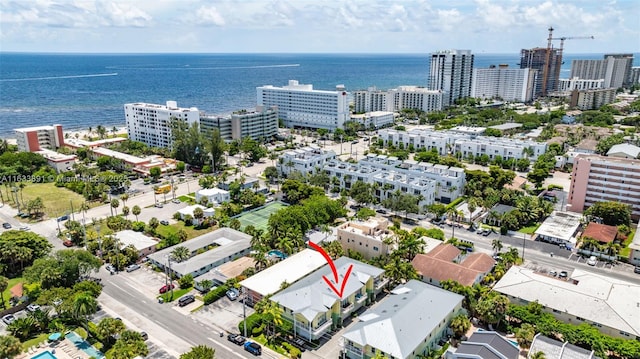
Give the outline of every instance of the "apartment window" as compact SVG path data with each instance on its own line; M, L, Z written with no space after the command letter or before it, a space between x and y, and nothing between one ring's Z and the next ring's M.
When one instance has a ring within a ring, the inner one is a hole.
M376 246L374 246L373 249L375 251L379 251L379 248Z

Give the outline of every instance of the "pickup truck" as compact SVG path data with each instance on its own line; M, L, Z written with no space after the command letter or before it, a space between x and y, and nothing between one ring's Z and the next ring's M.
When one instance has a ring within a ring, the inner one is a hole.
M237 345L242 345L245 343L246 339L242 336L238 334L229 334L227 337L228 341L229 341Z

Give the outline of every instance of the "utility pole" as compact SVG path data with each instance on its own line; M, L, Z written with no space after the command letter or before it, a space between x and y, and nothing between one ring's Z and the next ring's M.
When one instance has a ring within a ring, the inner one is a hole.
M242 287L243 297L242 304L243 302L243 323L244 333L244 337L247 338L246 316L246 306L247 294L244 287Z
M170 300L173 300L173 294L174 294L172 281L172 277L171 276L170 287L169 285L170 291ZM171 259L168 255L168 263L169 271L169 275L172 276L171 263Z
M523 240L522 255L522 259L524 263L525 253L526 236L526 233L523 233Z
M75 221L74 211L73 204L72 200L70 200L71 214L72 220Z

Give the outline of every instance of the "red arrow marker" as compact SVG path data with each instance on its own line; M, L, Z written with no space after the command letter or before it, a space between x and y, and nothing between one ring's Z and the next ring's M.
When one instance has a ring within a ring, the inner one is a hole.
M340 283L338 273L333 260L324 250L324 249L313 242L309 241L309 245L323 255L323 256L327 261L333 273L334 279L335 284L330 281L325 275L323 278L330 288L338 297L342 299L343 292L350 275L353 268L353 264L349 266L345 275L342 283ZM338 291L337 286L341 286Z

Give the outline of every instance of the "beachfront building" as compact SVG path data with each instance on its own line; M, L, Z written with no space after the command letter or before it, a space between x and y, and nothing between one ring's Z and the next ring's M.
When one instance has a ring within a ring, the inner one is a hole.
M342 326L344 320L359 309L371 303L382 290L388 281L383 275L385 270L346 257L340 257L333 262L341 280L345 283L341 298L329 287L323 277L333 278L332 268L326 263L312 273L292 284L270 298L274 302L282 309L282 318L293 324L294 336L299 336L311 340L317 340L332 329ZM344 279L349 268L352 268L348 276Z
M276 166L280 174L285 177L295 171L296 171L304 175L311 173L315 173L323 169L326 163L336 158L336 153L331 150L324 150L316 146L309 146L307 147L285 151L280 157Z
M52 150L46 149L42 149L34 152L44 157L47 161L48 165L55 169L56 172L59 173L73 170L73 166L77 160L77 155L66 155Z
M130 140L142 142L152 147L171 148L173 139L172 137L171 122L174 119L183 121L190 125L194 123L199 123L200 114L197 108L193 107L189 108L179 108L176 101L167 101L165 105L142 103L130 103L124 105L125 117L128 137Z
M394 113L386 111L374 111L372 112L368 112L361 114L355 114L350 117L351 121L357 122L363 127L367 129L378 129L384 127L388 127L394 123Z
M470 50L445 50L435 52L431 54L429 85L429 89L434 90L441 90L444 92L443 105L445 107L454 105L457 99L467 98L471 96L474 56Z
M638 298L640 298L640 285L635 283L583 271L579 269L575 269L568 280L556 278L524 267L512 266L498 283L494 286L493 290L507 296L513 304L524 305L533 302L538 302L543 310L551 314L560 321L577 325L584 323L592 325L604 334L618 338L640 340L640 312L638 308Z
M305 249L263 270L244 280L239 283L246 296L246 304L252 306L266 296L272 295L280 291L283 283L292 284L303 278L313 272L327 263L326 259L319 252L312 249Z
M229 262L244 256L249 255L251 246L251 236L239 231L225 227L216 230L184 242L178 245L185 247L189 250L190 258L181 262L177 262L171 257L171 253L177 246L166 248L149 255L148 257L151 264L164 271L169 270L174 276L181 277L190 274L195 278L224 263Z
M416 150L424 148L428 151L436 149L440 155L455 155L459 153L464 159L483 155L487 155L491 160L500 155L505 160L527 158L533 161L546 152L546 143L527 140L472 135L449 131L439 131L424 129L416 129L409 131L400 131L392 129L383 129L378 132L378 137L384 141L385 145L392 145L397 146L401 143L407 148L412 145ZM530 148L533 154L528 154L526 150Z
M204 115L200 117L200 130L206 136L210 135L211 131L216 128L220 131L220 135L226 142L230 142L234 140L241 140L248 137L261 142L271 139L278 134L278 109L274 107L257 106L254 111L244 110L234 112L226 116L210 116Z
M387 219L374 217L364 221L357 220L344 223L337 228L337 239L341 245L345 253L352 250L362 254L364 258L368 260L385 255L389 254L393 248L389 241L392 237L392 233L388 228L389 223Z
M26 152L36 152L45 149L54 150L64 146L65 143L62 125L57 124L50 126L43 126L14 129L18 148L19 151Z
M574 90L586 90L599 89L604 88L604 79L583 79L575 77L570 79L559 79L560 89L559 87L560 92L565 93L570 92Z
M383 111L394 111L391 101L388 101L388 92L384 90L380 90L375 87L371 87L366 90L358 90L353 92L354 113L359 114L368 112Z
M372 112L397 112L406 109L416 109L425 112L431 112L443 110L443 101L445 96L443 90L433 90L417 86L401 86L385 91L376 89L375 87L354 92L354 112L357 114Z
M516 68L509 68L508 65L501 65L495 66L493 65L488 68L477 68L473 69L471 92L470 96L474 98L491 99L500 99L511 102L521 102L525 103L532 100L535 81L537 76L537 70L529 68L520 69Z
M344 342L343 353L346 358L353 359L372 358L379 353L387 358L406 359L420 358L428 354L437 347L438 341L447 335L450 322L457 315L463 311L462 306L463 296L428 285L415 280L411 280L406 283L398 286L391 291L389 295L378 304L357 317L357 322L342 335Z
M343 128L344 122L349 119L349 111L348 94L343 85L338 85L334 91L322 90L314 90L312 84L301 84L295 80L289 80L288 86L278 87L268 85L257 87L257 105L267 107L276 106L279 114L279 118L283 121L285 127L320 128L332 131L338 128Z
M627 204L631 207L632 211L631 215L634 220L640 219L640 160L594 155L581 155L575 156L568 199L568 205L571 211L581 212L597 202L615 201Z
M619 88L629 84L631 77L631 68L633 61L633 54L605 54L603 59L595 59L573 60L571 67L571 78L575 77L588 80L603 80L603 88Z

